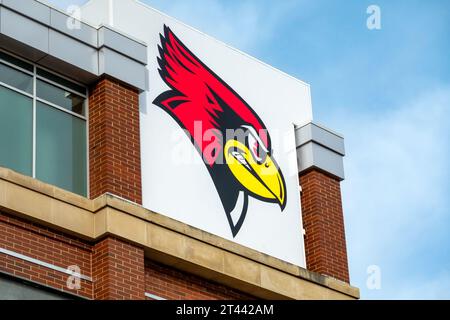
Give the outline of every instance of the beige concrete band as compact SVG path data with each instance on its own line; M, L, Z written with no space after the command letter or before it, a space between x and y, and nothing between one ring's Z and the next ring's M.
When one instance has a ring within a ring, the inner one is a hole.
M115 236L143 247L147 258L231 287L260 298L273 299L359 299L359 290L345 283L330 277L320 275L253 250L179 222L112 195L106 194L94 200L90 200L36 180L16 173L8 169L0 168L0 209L4 211L76 236L89 241L95 241L107 235Z

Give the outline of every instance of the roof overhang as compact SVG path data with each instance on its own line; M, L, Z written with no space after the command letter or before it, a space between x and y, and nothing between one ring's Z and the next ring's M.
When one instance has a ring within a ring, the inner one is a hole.
M108 26L94 27L82 21L78 20L47 4L36 0L0 0L0 48L27 59L85 84L90 84L102 76L107 75L117 79L134 87L141 91L147 90L148 85L146 68L147 62L147 45Z

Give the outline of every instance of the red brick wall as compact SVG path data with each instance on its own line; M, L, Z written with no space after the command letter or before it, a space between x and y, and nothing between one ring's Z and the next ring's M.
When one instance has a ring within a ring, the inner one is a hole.
M168 267L149 261L144 261L144 253L143 249L123 241L110 237L103 239L94 245L52 230L0 212L0 248L6 249L65 269L73 265L79 266L83 275L91 277L93 281L81 280L81 288L77 290L72 290L67 287L67 274L14 257L0 253L0 272L9 274L66 292L92 299L104 300L145 299L145 291L166 299L209 300L221 300L254 299L238 291Z
M0 252L0 272L35 282L42 285L90 299L107 300L123 300L127 299L140 300L145 299L145 291L166 299L211 300L216 299L223 300L254 299L238 291L168 267L149 261L145 261L143 249L118 239L110 237L103 239L95 244L91 244L52 230L0 212L0 247L65 269L73 265L79 266L83 275L91 277L93 281L81 280L81 289L73 290L67 287L68 274L29 262Z
M15 276L66 292L92 299L106 300L145 299L144 254L142 249L117 239L107 238L93 245L8 215L0 212L0 247L65 269L73 265L79 266L83 275L91 277L93 281L81 280L81 288L77 290L72 290L67 286L68 274L55 270L5 254L0 253L0 272Z
M111 193L139 204L142 203L140 150L140 139L138 91L109 78L104 78L91 88L89 100L89 150L90 184L90 197L95 198L107 192Z
M305 239L305 247L307 267L308 270L331 276L348 283L349 278L343 212L341 198L340 181L317 170L313 170L306 173L300 174L300 184L302 188L301 201L302 206L303 224L306 232Z
M162 298L170 300L248 300L254 298L222 285L213 283L200 278L150 261L146 261L145 272L145 276L146 292L150 293Z
M144 258L144 250L115 238L106 238L95 245L93 256L93 276L95 283L95 300L141 300L145 299Z
M91 277L91 255L92 249L90 245L81 241L75 239L52 231L7 215L0 212L0 248L6 249L66 269L70 266L75 265L79 266L83 275ZM93 288L93 283L85 280L81 280L81 286L80 290L72 290L67 287L67 280L70 275L31 263L24 260L0 253L0 272L9 274L66 292L79 295L88 298L92 298Z

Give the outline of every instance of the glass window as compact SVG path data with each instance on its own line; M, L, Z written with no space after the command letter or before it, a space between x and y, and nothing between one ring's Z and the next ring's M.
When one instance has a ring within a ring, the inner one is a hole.
M0 300L40 300L38 301L47 300L60 300L79 299L66 294L50 288L46 288L42 286L26 281L27 280L16 279L10 276L0 274Z
M33 92L33 77L23 72L17 70L1 63L0 64L0 81L8 85L30 94L34 93Z
M0 146L1 150L0 155L0 166L9 168L20 173L27 175L32 175L32 157L33 125L32 121L33 113L33 103L31 98L4 87L0 86Z
M85 115L84 104L85 99L84 98L60 88L38 79L37 82L37 97L38 97L47 101L55 104L68 110L76 113L81 115Z
M5 167L83 196L87 196L87 132L85 114L86 88L6 54L0 50L0 166Z
M37 75L41 76L51 81L62 85L67 88L79 93L82 95L86 95L86 88L83 87L65 79L54 74L39 68L37 70Z
M37 118L36 149L37 153L36 164L36 174L37 178L43 181L73 192L86 196L87 192L86 139L86 122L82 119L73 116L43 103L37 102Z
M33 65L25 62L22 60L16 58L0 51L0 59L4 61L8 62L21 68L28 71L33 72Z

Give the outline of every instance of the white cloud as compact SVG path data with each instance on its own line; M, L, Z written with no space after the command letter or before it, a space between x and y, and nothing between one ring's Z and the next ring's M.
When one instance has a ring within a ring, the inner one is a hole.
M414 282L408 282L403 288L395 287L400 284L400 275L416 270L421 263L419 251L433 245L432 240L442 223L449 221L448 202L448 187L450 155L449 138L450 87L418 95L413 101L404 101L401 105L373 115L364 114L356 115L343 119L341 114L336 121L345 126L347 151L346 166L347 181L343 183L345 212L350 261L354 278L369 298L373 293L364 290L366 276L365 272L368 265L379 265L382 269L384 280L383 291L376 293L379 298L396 298L401 290L405 296L410 289L414 289ZM429 284L429 290L439 285L438 281L434 286Z
M437 275L431 275L430 278L425 281L410 279L410 286L406 286L397 292L397 299L420 300L429 300L450 299L450 275L449 271L445 271Z

